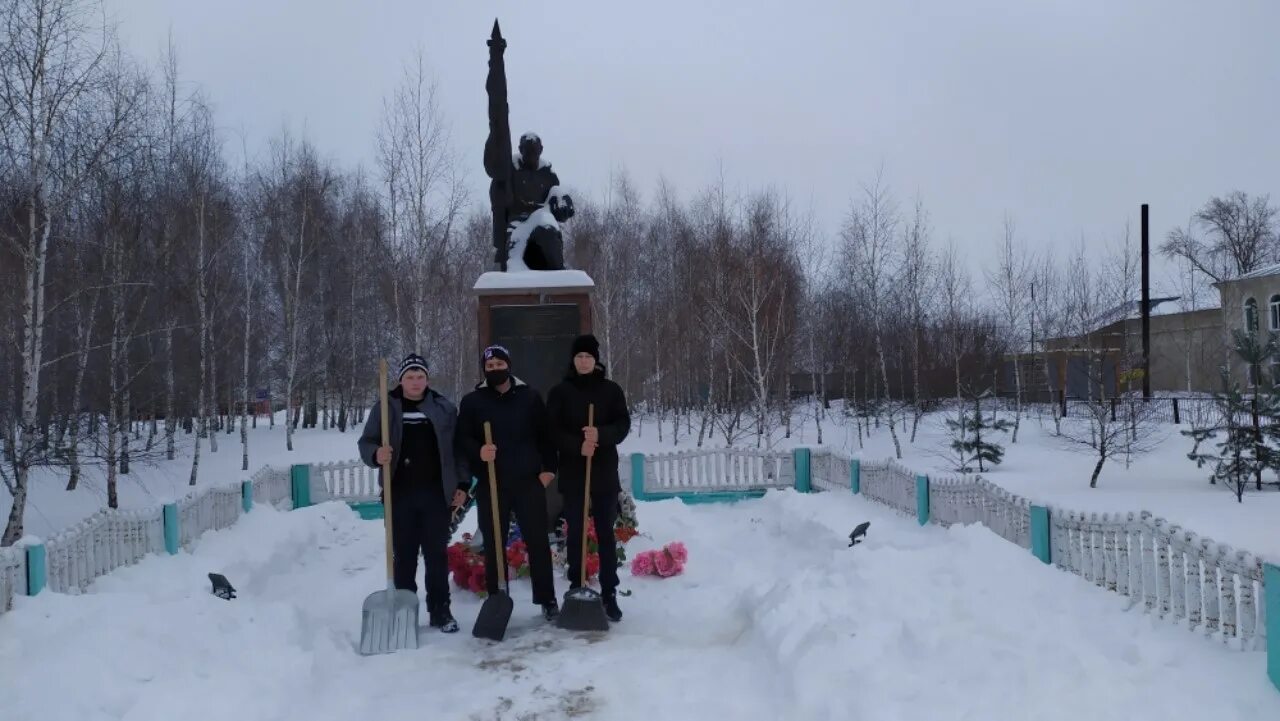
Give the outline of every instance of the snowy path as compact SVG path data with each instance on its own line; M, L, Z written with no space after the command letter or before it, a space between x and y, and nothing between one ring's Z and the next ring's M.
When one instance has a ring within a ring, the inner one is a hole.
M455 589L455 612L465 629L452 637L425 629L419 651L366 659L355 654L363 596L382 587L381 527L332 504L285 514L261 508L229 531L208 535L190 555L153 558L99 580L88 595L24 598L0 622L0 716L7 721L71 721L232 718L238 721L443 718L452 719L958 719L1247 719L1280 718L1280 697L1265 679L1263 654L1231 652L1168 624L1123 610L1124 601L1043 564L983 529L927 529L861 499L835 494L804 496L788 492L733 506L686 507L676 502L642 505L636 551L671 540L685 540L690 554L685 576L664 580L623 578L625 620L597 642L549 628L538 619L525 581L514 584L516 608L507 642L492 646L468 635L480 601ZM230 603L209 595L208 571L225 572L240 596ZM859 520L873 521L868 542L848 549L846 534Z

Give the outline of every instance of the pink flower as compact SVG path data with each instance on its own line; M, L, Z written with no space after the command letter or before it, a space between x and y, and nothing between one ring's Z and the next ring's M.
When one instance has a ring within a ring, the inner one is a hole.
M676 560L668 553L664 552L657 555L654 560L654 566L659 576L668 577L675 574Z
M682 542L674 542L666 545L665 549L672 557L676 561L682 565L687 559L687 550L685 546Z
M632 561L631 570L633 576L639 576L652 575L654 571L654 551L646 551L637 555Z

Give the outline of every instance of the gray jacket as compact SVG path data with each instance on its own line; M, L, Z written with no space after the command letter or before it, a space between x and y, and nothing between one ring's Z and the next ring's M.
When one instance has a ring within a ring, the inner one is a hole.
M459 488L465 491L471 488L471 477L466 460L457 456L454 451L454 438L457 421L457 410L449 400L429 387L420 408L428 417L436 434L441 464L441 475L446 502L451 502L454 492ZM375 403L367 419L358 443L360 458L368 466L377 468L376 451L381 445L381 412L379 404ZM391 466L393 475L400 462L403 430L402 390L398 387L388 393L388 410L390 438L393 455Z

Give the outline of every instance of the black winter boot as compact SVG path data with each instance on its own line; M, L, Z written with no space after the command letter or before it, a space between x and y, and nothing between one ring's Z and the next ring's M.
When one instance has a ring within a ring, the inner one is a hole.
M549 622L555 621L559 614L558 603L554 600L541 606L544 619Z
M617 600L616 591L610 591L601 595L606 615L612 622L619 622L622 618L623 614L618 605Z
M429 623L431 627L440 628L443 633L454 633L458 631L459 627L451 612L449 604L445 603L436 607L429 609Z

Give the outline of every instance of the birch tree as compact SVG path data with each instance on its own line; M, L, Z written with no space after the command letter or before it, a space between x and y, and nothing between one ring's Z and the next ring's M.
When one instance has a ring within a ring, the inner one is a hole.
M926 314L932 304L936 281L931 247L928 215L921 200L917 198L911 222L905 231L899 286L904 297L904 303L909 311L913 409L910 442L915 443L919 423L925 412L924 405L925 395L922 387L920 370L924 360L921 350L921 344L925 332Z
M1005 347L1015 353L1022 348L1022 340L1028 336L1024 331L1029 292L1031 262L1024 250L1015 238L1015 224L1012 218L1006 215L996 270L988 275L988 282L992 289L1002 316ZM1013 365L1015 389L1015 415L1010 442L1016 444L1023 410L1024 392L1021 365L1015 361Z
M0 124L0 145L6 174L23 193L19 234L13 241L22 262L24 296L21 309L21 367L19 385L20 411L12 479L5 480L14 501L0 545L13 545L23 534L29 474L38 445L38 410L48 308L46 294L50 245L57 240L53 231L90 172L104 162L107 149L117 135L124 116L133 110L128 104L112 102L105 69L115 42L106 28L94 25L95 10L88 0L3 0L0 10Z
M895 425L896 412L890 390L885 337L886 317L890 309L886 307L892 281L892 270L896 263L897 228L900 222L895 205L883 183L882 172L872 186L863 185L863 197L861 203L850 210L841 234L850 277L857 278L864 292L872 328L873 346L881 383L884 406L888 416L888 424L897 459L902 459L902 451Z

